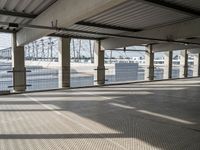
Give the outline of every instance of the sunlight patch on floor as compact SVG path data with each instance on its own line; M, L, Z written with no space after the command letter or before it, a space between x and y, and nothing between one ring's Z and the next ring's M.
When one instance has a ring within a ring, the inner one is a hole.
M109 103L110 105L122 108L129 109L135 109L135 107L129 106L123 104L115 103Z
M153 112L152 112L145 110L136 110L141 113L150 115L158 117L165 119L166 119L177 122L185 124L190 124L191 125L196 123L185 120L173 117L165 115L160 114Z

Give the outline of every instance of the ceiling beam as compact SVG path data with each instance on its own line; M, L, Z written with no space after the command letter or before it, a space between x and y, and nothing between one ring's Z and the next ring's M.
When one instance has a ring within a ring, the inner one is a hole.
M156 52L160 52L174 50L182 50L189 49L200 48L200 46L196 45L186 45L180 44L176 43L178 44L172 43L174 44L170 43L165 44L167 43L163 43L161 44L157 44L153 45L153 51Z
M57 32L67 32L80 33L94 35L101 35L103 39L104 38L112 37L115 38L121 38L126 40L128 39L132 39L139 40L144 42L145 41L149 44L160 42L168 43L168 42L172 43L176 43L188 45L188 44L195 45L199 45L200 47L200 43L198 42L191 42L179 40L176 40L164 38L163 39L161 38L148 37L142 36L138 36L130 34L131 35L119 34L114 34L108 33L96 32L90 31L78 30L74 29L62 28L47 26L34 25L28 24L17 24L15 25L22 28L31 29L38 29L42 30L42 29L46 30L50 30L53 32L50 34ZM7 22L0 22L0 24L5 25L7 25L12 24L8 22ZM12 23L14 25L16 23ZM48 35L50 35L49 33Z
M0 32L5 33L14 33L14 31L13 30L9 30L0 28Z
M75 24L80 25L91 27L94 27L106 29L109 29L122 31L135 32L141 31L141 29L137 29L122 27L109 25L97 23L87 22L83 21L79 21L81 22L78 22Z
M150 3L155 5L164 7L170 9L186 14L191 16L198 17L200 16L200 11L192 9L191 8L179 5L172 2L168 2L161 0L136 0L138 1Z
M139 49L105 49L108 51L123 51L124 52L129 51L142 52L147 52L147 50Z
M200 53L200 49L198 48L194 49L192 49L188 50L188 53L192 54L196 54Z
M65 35L53 33L53 34L48 35L48 36L57 37L70 38L80 39L91 40L103 40L101 38L89 37L81 36L69 35Z
M37 15L31 14L20 12L10 11L4 10L0 10L0 15L12 16L15 17L28 18L32 19L37 17Z

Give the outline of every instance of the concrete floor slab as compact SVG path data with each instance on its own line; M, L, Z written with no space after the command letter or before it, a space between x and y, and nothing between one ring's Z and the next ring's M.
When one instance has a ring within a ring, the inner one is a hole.
M200 98L200 78L187 79L130 84L109 86L94 88L87 88L64 90L44 92L30 93L16 95L0 96L0 150L6 150L64 150L68 149L79 150L107 150L118 150L153 150L157 149L168 150L200 150Z

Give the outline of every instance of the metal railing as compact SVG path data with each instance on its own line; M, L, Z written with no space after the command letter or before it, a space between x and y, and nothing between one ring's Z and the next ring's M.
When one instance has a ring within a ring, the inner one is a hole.
M71 84L70 82L71 87L76 87L93 86L95 83L95 68L94 64L84 64L84 63L82 64L79 63L71 65L70 76L71 80L70 78Z
M27 66L27 69L30 70L31 70L31 72L27 72L27 78L26 76L27 84L27 85L31 85L27 87L27 91L32 91L43 90L56 89L60 88L58 86L58 81L59 69L55 68L47 68L36 66L38 67L33 67Z
M110 84L120 82L138 81L144 81L145 79L145 75L144 77L145 71L145 66L139 66L138 64L130 63L125 63L123 64L118 65L116 64L112 64L106 65L106 68L109 69L105 71L106 76L105 77L107 81L106 80L106 84ZM121 65L123 66L120 66Z
M0 62L0 91L13 91L13 88L11 87L13 84L13 73L8 73L8 71L12 70L12 66L10 62Z
M59 78L60 74L59 67L53 67L31 66L26 66L26 70L30 70L30 72L26 72L26 81L27 87L27 91L47 90L52 89L59 89ZM130 63L123 63L129 67L123 66L117 68L117 64L106 64L105 67L106 68L105 73L106 84L110 84L114 83L123 82L141 81L148 80L145 76L146 70L148 73L148 66L135 64L136 66ZM96 66L93 64L76 63L78 64L71 64L70 77L70 83L71 87L77 87L92 86L96 84L95 80L96 70ZM13 72L8 72L12 69L11 62L1 62L0 67L0 91L13 91ZM154 70L154 80L162 80L164 77L164 69L166 69L164 65L155 65ZM184 66L178 65L173 65L172 74L172 78L180 78L180 69ZM188 68L188 77L194 76L194 69L197 66L189 65Z

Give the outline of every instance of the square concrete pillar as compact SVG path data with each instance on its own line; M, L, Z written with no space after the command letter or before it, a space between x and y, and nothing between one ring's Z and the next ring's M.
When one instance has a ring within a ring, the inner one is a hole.
M196 77L200 76L200 53L196 53L195 55L194 53L194 63L193 72L193 76Z
M169 52L165 52L164 55L164 79L171 79L172 77L172 72L173 58L173 51L167 51Z
M95 81L97 85L101 85L105 84L105 72L104 57L104 50L101 46L101 41L97 41L95 42L94 57L94 63L97 68L96 69L95 77Z
M181 78L186 78L188 75L188 57L187 50L182 50L180 54L180 75L179 73L180 77Z
M154 58L153 45L150 45L146 47L147 50L145 54L145 80L150 80L150 81L154 80Z
M59 50L58 54L59 68L59 88L69 88L70 86L70 43L71 39L69 38L65 38L61 37L60 39L59 37L58 44L58 52Z
M17 46L16 41L16 34L14 33L12 37L12 65L13 71L12 69L13 73L13 87L15 92L24 92L26 89L26 72L25 63L24 50L24 46Z

